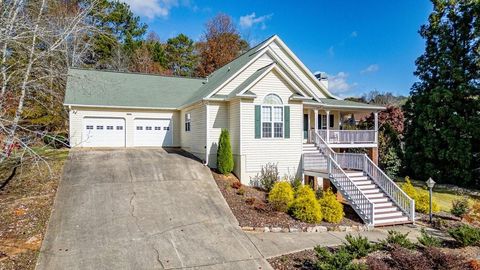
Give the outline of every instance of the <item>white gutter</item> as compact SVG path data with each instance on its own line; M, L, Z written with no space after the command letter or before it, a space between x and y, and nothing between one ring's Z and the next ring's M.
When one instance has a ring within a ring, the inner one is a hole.
M77 104L73 104L65 103L64 106L68 106L70 109L73 105L73 107L78 107L97 108L111 108L130 109L139 109L158 110L179 110L178 108L158 107L148 107L134 106L130 106L110 105L91 105Z
M209 126L208 128L209 122L209 106L207 101L205 108L206 107L206 141L205 152L206 156L205 157L205 161L204 165L207 166L208 166L209 160L209 147L208 143L209 133Z

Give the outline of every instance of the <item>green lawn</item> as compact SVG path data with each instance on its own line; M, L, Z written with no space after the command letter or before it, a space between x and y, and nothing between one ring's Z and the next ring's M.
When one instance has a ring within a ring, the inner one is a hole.
M459 195L455 192L449 189L440 187L434 187L433 192L433 199L439 206L442 212L443 211L449 212L451 208L453 200L462 198L462 195ZM411 181L417 191L424 190L428 190L425 183L421 181L411 179ZM400 187L404 182L404 178L399 178L396 182ZM470 203L473 204L474 199L480 199L469 196Z

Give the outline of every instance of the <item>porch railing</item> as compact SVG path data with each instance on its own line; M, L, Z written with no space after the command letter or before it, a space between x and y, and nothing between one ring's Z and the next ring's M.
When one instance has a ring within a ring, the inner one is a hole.
M415 222L415 201L411 198L393 181L366 155L364 155L365 162L363 171L382 189L409 218L410 221Z
M362 171L372 179L379 187L409 218L413 223L415 218L415 201L411 198L389 177L365 154L351 153L336 153L337 161L340 166L345 169L359 170Z
M366 224L374 225L374 205L351 179L337 162L338 154L333 151L319 134L312 129L311 137L316 145L323 154L327 156L327 171L332 182L342 194L352 205L355 210Z
M329 130L321 129L317 131L325 141L330 144L356 144L375 143L377 142L376 135L376 131L374 130Z

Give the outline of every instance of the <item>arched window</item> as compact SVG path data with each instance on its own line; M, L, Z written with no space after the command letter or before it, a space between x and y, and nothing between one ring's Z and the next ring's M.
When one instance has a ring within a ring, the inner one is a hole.
M262 138L284 138L284 110L283 103L281 99L278 95L274 94L269 94L263 99L262 112L262 118L261 116L262 124Z

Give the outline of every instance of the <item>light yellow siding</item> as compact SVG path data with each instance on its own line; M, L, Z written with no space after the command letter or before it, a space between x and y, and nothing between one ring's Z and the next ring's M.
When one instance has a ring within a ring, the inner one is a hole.
M268 74L251 89L258 97L252 102L246 101L242 101L241 106L241 139L240 144L241 150L241 164L244 168L241 172L241 181L245 184L249 184L250 178L259 173L263 165L270 163L277 164L281 178L286 174L300 176L301 174L302 134L303 105L299 102L292 102L288 100L293 90L288 85L276 72L273 71ZM261 105L265 96L271 93L274 93L280 96L284 104L290 106L290 138L279 139L269 138L255 138L255 105Z
M326 96L318 89L319 87L316 83L314 78L312 78L306 74L296 62L275 42L272 42L269 46L285 63L298 77L310 90L315 92L320 98L324 98Z
M172 119L172 126L173 130L172 134L173 138L173 147L179 147L181 142L180 141L179 112L172 110L153 110L131 109L101 108L77 107L72 107L69 112L69 133L71 147L82 147L82 142L84 141L83 134L84 123L83 122L85 117L98 117L121 118L125 119L126 143L126 147L133 147L134 125L134 119L138 118L165 119Z
M180 130L181 142L181 147L185 150L191 153L202 160L205 160L206 134L206 105L202 103L198 103L186 108L180 112L180 120L181 126ZM187 132L185 130L185 114L191 113L191 131Z
M221 132L222 128L229 128L229 109L228 102L212 102L207 105L208 111L208 126L207 124L208 132L208 140L207 144L209 156L208 162L210 167L216 168L217 162L217 152L219 139Z
M224 95L228 95L255 72L259 69L268 65L272 63L274 61L267 55L265 54L261 56L231 81L222 88L217 94Z

